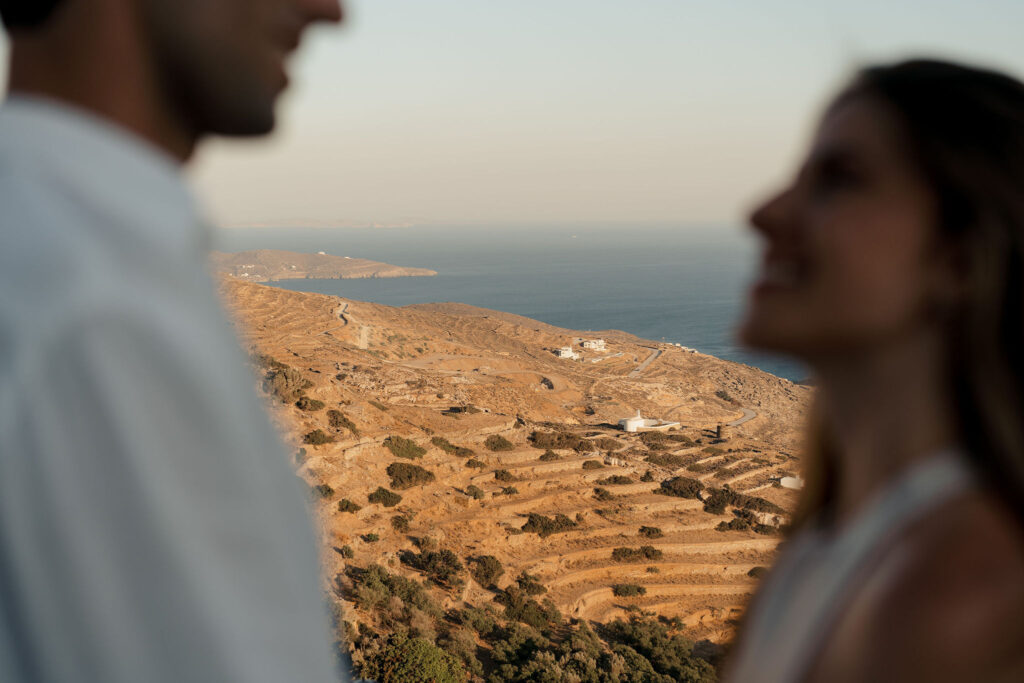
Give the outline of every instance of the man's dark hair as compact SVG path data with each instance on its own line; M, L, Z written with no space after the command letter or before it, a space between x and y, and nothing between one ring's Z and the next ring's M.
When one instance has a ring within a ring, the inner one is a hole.
M5 27L10 30L35 28L42 25L51 15L56 8L63 0L0 0L0 19Z

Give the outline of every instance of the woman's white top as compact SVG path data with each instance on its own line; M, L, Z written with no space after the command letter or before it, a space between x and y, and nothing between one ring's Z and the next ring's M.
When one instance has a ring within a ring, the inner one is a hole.
M972 488L975 479L962 455L953 451L945 451L913 465L878 492L859 514L837 529L829 530L811 526L796 534L786 545L777 562L762 584L733 657L729 683L798 683L805 679L838 621L870 575L878 560L908 527L953 497Z

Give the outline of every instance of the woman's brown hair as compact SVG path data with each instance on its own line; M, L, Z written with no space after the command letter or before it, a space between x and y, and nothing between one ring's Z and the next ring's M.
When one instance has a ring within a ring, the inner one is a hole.
M933 191L938 207L938 237L955 251L963 274L965 294L962 304L948 314L949 356L947 360L959 435L974 468L1024 522L1024 84L1002 73L940 61L917 60L863 69L832 106L863 95L885 106L897 119L914 161ZM812 413L807 452L805 489L794 520L795 528L831 508L836 490L835 452L822 421Z

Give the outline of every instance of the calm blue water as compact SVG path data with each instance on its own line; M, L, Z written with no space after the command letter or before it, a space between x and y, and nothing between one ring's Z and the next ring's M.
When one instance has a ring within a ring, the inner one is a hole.
M570 329L587 330L620 329L648 339L680 343L712 355L754 365L779 376L797 380L807 376L803 367L787 359L752 354L737 347L732 337L758 251L755 239L743 229L728 227L620 227L484 228L423 227L386 229L251 229L222 231L218 247L228 251L268 248L366 258L399 265L430 268L439 272L437 277L369 280L295 280L278 282L275 286L397 306L430 302L459 302L518 314Z

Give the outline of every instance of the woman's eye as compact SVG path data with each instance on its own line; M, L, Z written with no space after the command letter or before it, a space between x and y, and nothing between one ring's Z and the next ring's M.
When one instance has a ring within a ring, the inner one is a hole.
M828 165L818 169L811 177L811 191L817 195L830 194L840 191L855 189L863 183L863 179L860 173L845 165Z

